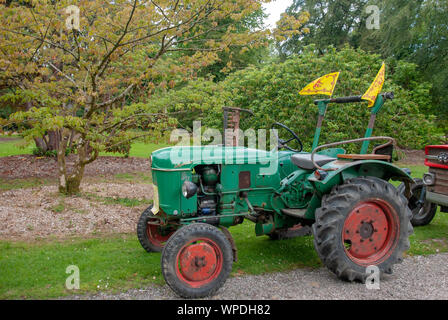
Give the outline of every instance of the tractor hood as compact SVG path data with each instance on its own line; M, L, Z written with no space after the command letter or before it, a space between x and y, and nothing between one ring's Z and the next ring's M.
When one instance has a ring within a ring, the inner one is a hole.
M263 150L252 149L243 147L206 146L178 146L176 147L169 147L157 150L151 154L152 169L167 170L190 170L197 165L206 164L266 164L272 161L277 161L279 155L285 153L290 155L290 152L270 152Z

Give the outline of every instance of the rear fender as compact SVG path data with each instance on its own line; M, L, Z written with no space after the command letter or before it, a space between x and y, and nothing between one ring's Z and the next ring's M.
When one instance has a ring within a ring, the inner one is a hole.
M403 181L406 185L406 189L408 190L413 181L411 176L400 168L390 163L376 160L366 160L353 162L339 161L339 160L323 166L324 169L333 169L332 171L328 171L328 175L322 180L317 180L313 174L308 179L314 186L320 195L329 193L334 186L342 184L346 181L353 178L365 176L370 176L379 178L387 181L391 180L396 181Z

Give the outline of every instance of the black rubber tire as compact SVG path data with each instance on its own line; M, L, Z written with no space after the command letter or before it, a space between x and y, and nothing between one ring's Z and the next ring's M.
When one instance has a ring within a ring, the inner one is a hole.
M412 217L411 222L414 227L419 226L424 226L430 224L434 218L437 211L437 205L433 203L426 201L421 209L417 207L417 202L420 199L421 191L425 186L423 180L419 178L415 178L414 183L411 187L411 191L412 195L408 202L408 205L412 213ZM400 193L404 194L405 190L405 184L403 183L399 185L398 190Z
M166 244L162 252L162 257L161 261L162 273L166 282L170 288L180 296L184 298L199 298L213 295L216 291L222 287L229 276L233 265L233 252L229 241L221 230L211 225L202 223L194 223L181 228L172 235ZM189 285L177 276L176 270L177 266L177 256L180 250L188 243L197 238L202 238L209 239L218 245L221 250L223 258L221 271L214 280L200 287L194 288Z
M346 281L359 281L365 283L367 277L366 270L367 266L356 263L348 257L342 239L342 235L344 224L349 214L359 203L373 198L385 201L395 210L400 228L392 250L389 256L376 264L380 271L380 275L392 273L392 266L397 263L401 263L403 259L403 253L410 248L409 236L413 233L413 228L410 222L412 215L407 205L407 199L391 184L383 180L372 177L361 177L349 180L342 185L334 187L330 194L323 197L321 208L316 210L316 220L312 227L315 248L323 264L339 278Z
M151 210L153 206L151 205L143 211L138 221L137 226L137 236L140 243L145 250L150 253L153 252L162 252L163 248L163 246L158 246L152 243L149 239L146 231L147 227L147 222L152 218L154 218L154 215Z

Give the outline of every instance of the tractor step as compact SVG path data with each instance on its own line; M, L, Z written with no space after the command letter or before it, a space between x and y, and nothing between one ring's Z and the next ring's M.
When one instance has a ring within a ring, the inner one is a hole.
M282 209L281 212L286 215L297 218L305 218L305 216L307 209Z

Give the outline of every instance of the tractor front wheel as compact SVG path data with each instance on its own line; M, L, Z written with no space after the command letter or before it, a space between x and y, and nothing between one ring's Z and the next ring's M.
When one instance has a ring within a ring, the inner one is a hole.
M199 298L211 295L217 291L226 281L232 269L233 261L233 254L231 245L225 235L217 228L208 224L198 223L194 223L178 230L168 241L162 252L162 273L168 285L180 296L186 298Z
M162 227L162 220L158 216L153 214L151 210L153 206L152 205L145 209L142 213L137 224L137 236L142 247L148 252L161 252L166 242L170 237L176 231L175 226L167 225Z
M403 253L410 248L409 237L414 231L410 222L412 216L405 197L391 184L383 180L372 177L350 179L342 185L334 187L331 193L322 199L322 206L316 212L316 221L313 226L314 244L319 256L324 264L342 280L365 282L368 275L366 271L369 266L377 266L381 274L392 274L392 266L402 261Z

